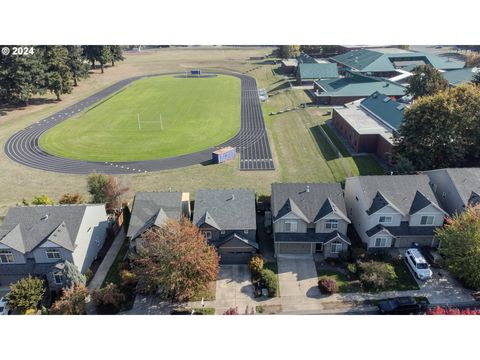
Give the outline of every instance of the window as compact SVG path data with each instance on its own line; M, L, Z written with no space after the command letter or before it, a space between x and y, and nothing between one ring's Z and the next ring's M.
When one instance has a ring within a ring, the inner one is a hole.
M392 216L380 216L379 221L379 223L391 223L392 221Z
M56 273L54 273L54 278L55 284L59 285L63 284L63 277L62 273L58 272Z
M331 252L337 254L341 252L343 247L341 242L339 241L335 241L331 243Z
M295 220L286 220L285 223L285 232L297 232L297 221Z
M209 240L212 238L212 234L211 231L205 231L203 232L206 239Z
M423 225L432 225L434 221L434 216L430 215L426 215L428 216L422 216L421 219L420 224Z
M338 227L338 220L330 219L328 220L326 220L325 228L328 229L337 229Z
M51 250L46 250L46 255L48 259L59 259L61 258L60 253L58 250L54 249L49 249Z
M15 259L12 252L8 250L0 250L0 263L14 263L15 261Z
M375 240L375 247L386 247L387 245L387 238L385 237L377 237Z

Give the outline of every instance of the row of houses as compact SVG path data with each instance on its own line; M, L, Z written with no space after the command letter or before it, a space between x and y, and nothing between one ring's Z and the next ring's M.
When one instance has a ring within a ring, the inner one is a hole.
M480 168L461 168L428 171L420 175L362 176L347 178L344 189L339 183L273 183L271 190L271 207L274 256L286 254L317 254L325 258L336 257L351 245L347 230L351 226L355 229L365 248L369 250L410 247L412 243L435 247L439 245L434 235L435 229L443 224L446 216L463 211L467 206L480 204ZM0 228L0 286L6 286L29 274L45 278L52 289L63 287L65 281L62 271L66 260L76 266L82 274L87 272L104 244L107 230L111 225L102 203L81 205L21 206L10 208ZM250 189L203 189L197 191L194 203L187 192L142 192L135 195L127 235L133 252L144 232L153 227L161 227L169 219L189 218L218 250L222 263L244 263L260 249L257 240L257 204L255 191Z

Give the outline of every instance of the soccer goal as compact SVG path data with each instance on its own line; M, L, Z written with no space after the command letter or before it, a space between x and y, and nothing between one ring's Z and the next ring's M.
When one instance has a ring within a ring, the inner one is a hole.
M140 131L147 130L151 131L152 130L159 130L163 131L164 129L164 120L162 114L160 113L157 120L149 119L143 119L140 114L137 114L137 122L138 130Z

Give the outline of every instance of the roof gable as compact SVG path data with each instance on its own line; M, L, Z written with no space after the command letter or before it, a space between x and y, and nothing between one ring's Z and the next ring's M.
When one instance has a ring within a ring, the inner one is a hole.
M298 65L297 70L301 79L312 79L333 78L338 78L338 72L337 65L333 63L302 63Z
M236 233L232 234L232 235L227 237L221 241L217 244L219 248L226 247L225 245L233 245L237 244L242 246L243 245L247 245L254 248L258 250L259 246L257 242L247 239L242 237Z
M335 214L348 223L350 223L350 221L346 215L338 208L332 200L328 197L323 204L319 211L314 220L314 222L316 222L324 218L328 215L331 214Z
M402 103L399 103L392 99L388 96L380 93L377 91L373 93L373 94L361 101L360 106L369 113L389 127L394 130L398 130L403 121L404 117L404 112L406 105Z
M274 218L274 222L292 213L303 220L304 221L308 223L310 221L309 220L294 201L289 197L285 202L285 203Z

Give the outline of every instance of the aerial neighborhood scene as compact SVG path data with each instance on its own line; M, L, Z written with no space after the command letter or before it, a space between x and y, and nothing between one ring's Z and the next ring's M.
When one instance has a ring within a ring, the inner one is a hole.
M0 315L451 315L480 315L480 45L382 45L1 45L0 64Z

